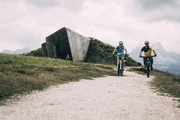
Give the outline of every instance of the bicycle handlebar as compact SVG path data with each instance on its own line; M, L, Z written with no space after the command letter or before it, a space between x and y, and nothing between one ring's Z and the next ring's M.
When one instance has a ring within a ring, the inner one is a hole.
M145 58L156 57L158 55L155 55L151 56L138 56L141 58Z

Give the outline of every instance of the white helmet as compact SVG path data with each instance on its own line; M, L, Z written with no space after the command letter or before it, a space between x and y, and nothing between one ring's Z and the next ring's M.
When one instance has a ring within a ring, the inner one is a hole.
M149 44L149 41L145 41L145 44Z
M123 41L119 41L119 44L123 44Z

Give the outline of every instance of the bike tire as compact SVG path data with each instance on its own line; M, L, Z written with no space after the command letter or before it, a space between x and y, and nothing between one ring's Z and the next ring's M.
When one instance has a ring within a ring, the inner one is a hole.
M123 68L121 71L121 76L123 76Z
M120 76L120 63L118 63L118 67L117 72L118 76Z
M123 76L123 62L121 62L121 76Z
M121 70L120 75L123 76L123 70Z
M149 79L150 71L150 66L151 65L147 64L147 76Z

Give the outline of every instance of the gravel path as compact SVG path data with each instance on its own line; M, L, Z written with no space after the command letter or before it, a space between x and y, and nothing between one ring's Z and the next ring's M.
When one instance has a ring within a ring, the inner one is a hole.
M24 97L15 103L3 106L0 106L0 120L180 120L180 108L177 108L178 103L175 100L174 102L172 97L160 96L151 89L148 82L152 80L152 78L146 78L146 76L136 74L131 72L125 71L125 75L122 77L113 76L109 76L101 78L97 78L93 80L82 80L78 82L72 82L70 83L52 87L44 91L40 92L35 92L31 94Z

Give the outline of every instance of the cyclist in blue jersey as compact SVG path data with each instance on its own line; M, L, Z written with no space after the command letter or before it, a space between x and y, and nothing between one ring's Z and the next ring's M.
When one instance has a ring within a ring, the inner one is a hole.
M124 62L124 60L127 54L127 51L123 44L123 41L119 41L119 45L114 49L113 53L114 55L116 51L117 55L117 59L118 61L121 57L122 62ZM125 51L125 52L124 53L124 51Z

